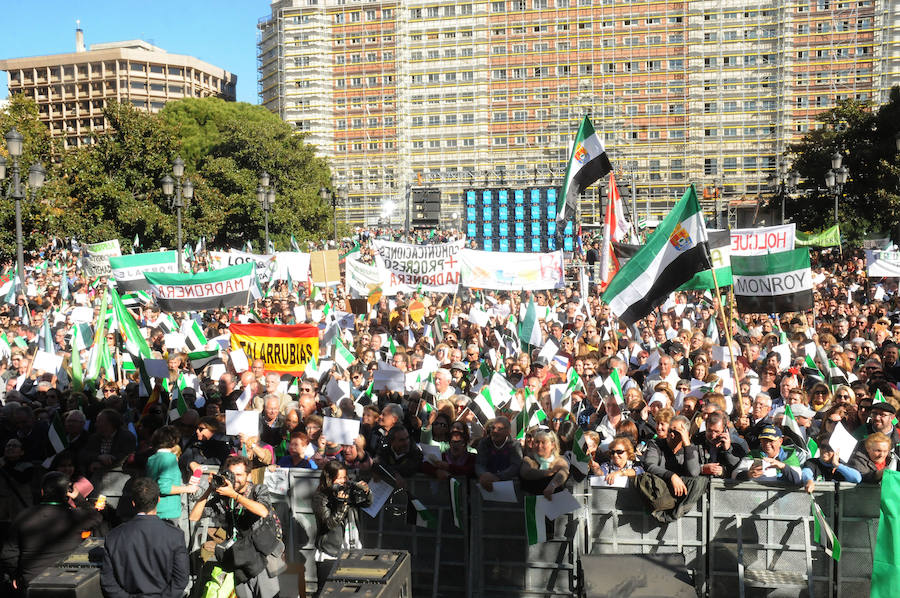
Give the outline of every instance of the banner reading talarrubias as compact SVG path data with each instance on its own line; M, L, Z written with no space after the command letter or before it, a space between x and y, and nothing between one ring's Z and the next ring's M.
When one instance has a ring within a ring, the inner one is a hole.
M118 238L113 240L84 245L84 269L87 276L93 277L109 275L111 271L110 265L108 259L111 256L120 256L121 252Z
M112 275L120 292L134 292L148 289L149 285L144 277L144 273L148 272L177 273L177 251L161 251L128 255L108 258Z
M385 283L382 294L393 295L399 292L412 292L420 287L424 290L436 292L454 292L460 283L460 252L464 245L464 240L432 245L416 245L376 240L374 242L376 264Z
M900 251L870 250L866 250L867 274L873 277L900 277Z
M310 359L318 356L318 326L304 324L292 325L241 324L232 323L230 327L231 337L231 346L233 350L240 348L245 352L249 360L263 359L266 371L284 374L302 375Z
M501 253L464 249L460 252L461 274L461 284L465 287L500 290L536 290L559 289L564 287L563 251L543 253Z
M219 269L250 262L255 263L259 282L263 284L268 283L275 265L275 256L255 254L239 251L233 249L228 252L216 251L209 251L211 269Z
M166 312L200 311L247 305L250 297L250 292L255 284L255 263L249 262L226 268L196 274L144 273L150 291L154 296L160 309Z
M763 255L767 253L778 253L795 249L796 235L796 227L794 223L769 227L738 229L731 229L731 255Z

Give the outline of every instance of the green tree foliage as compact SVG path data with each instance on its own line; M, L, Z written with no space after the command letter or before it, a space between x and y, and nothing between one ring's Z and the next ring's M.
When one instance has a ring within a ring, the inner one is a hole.
M330 237L331 211L318 197L318 189L329 184L330 174L326 165L290 127L262 107L226 102L215 98L188 99L168 104L162 113L153 116L125 104L111 103L105 111L112 133L96 136L94 145L62 152L59 145L52 142L32 100L14 98L7 114L0 115L0 132L4 133L13 125L25 136L24 165L37 158L48 165L47 182L37 195L38 201L23 202L26 249L37 247L52 235L92 242L116 238L127 248L137 233L145 250L176 245L176 216L161 188L160 180L171 171L172 161L179 155L185 160L185 176L195 185L194 197L183 212L184 240L191 243L204 236L210 246L242 246L248 239L262 249L263 214L255 195L260 171L268 171L277 191L276 205L270 216L270 234L278 249L287 249L291 233L299 239ZM0 255L13 256L15 241L12 205L0 205Z
M808 132L801 141L789 149L794 158L794 168L802 178L799 192L785 201L786 215L796 222L799 230L810 231L832 226L834 222L834 195L825 186L825 174L831 167L831 156L838 150L843 156L843 165L849 169L849 175L839 202L839 219L843 239L856 240L870 233L890 231L900 222L900 196L897 191L900 180L900 156L897 151L895 137L900 131L900 88L891 89L890 100L875 111L871 105L851 100L844 101L819 117L824 127Z

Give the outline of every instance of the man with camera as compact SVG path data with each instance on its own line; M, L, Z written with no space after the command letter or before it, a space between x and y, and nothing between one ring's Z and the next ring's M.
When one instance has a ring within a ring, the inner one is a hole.
M190 521L199 521L204 514L210 516L214 525L225 530L227 540L216 548L216 557L222 569L234 574L235 592L239 598L271 598L277 595L279 590L277 575L270 577L267 567L267 558L283 548L274 519L270 515L270 503L267 489L261 485L254 485L249 481L250 463L246 457L232 456L226 459L220 474L210 474L210 482L207 489L191 510Z

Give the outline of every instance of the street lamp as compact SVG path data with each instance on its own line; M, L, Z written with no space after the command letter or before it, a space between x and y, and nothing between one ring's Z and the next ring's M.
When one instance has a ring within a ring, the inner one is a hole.
M161 187L169 203L169 207L176 209L177 227L177 264L179 273L183 272L183 250L182 227L182 211L186 206L186 201L193 198L193 185L190 180L182 181L184 173L184 162L179 156L172 162L172 176L166 175L161 179Z
M834 194L834 214L835 224L838 225L838 203L849 174L848 167L842 167L842 157L839 152L835 152L831 158L831 162L832 168L826 172L825 179L826 187Z
M337 201L337 197L334 191L330 191L324 186L319 189L319 195L323 202L327 202L330 194L334 230L333 235L334 243L337 244L337 217L336 213Z
M11 170L12 179L5 194L7 198L12 198L15 203L16 238L17 248L17 266L20 282L24 288L25 280L23 238L21 208L21 201L26 198L26 193L21 183L21 177L19 159L23 154L24 148L24 138L14 126L5 136L8 153L12 159ZM43 185L46 172L39 162L35 162L29 167L27 185L32 189L32 201L36 195L38 189ZM7 160L0 155L0 181L6 180Z
M782 182L781 213L781 224L785 224L785 207L786 197L795 193L799 184L800 178L799 174L795 172L789 172L784 178Z
M268 173L264 171L260 174L259 183L256 192L257 199L261 206L264 212L265 238L265 250L268 254L270 245L269 232L269 214L275 205L276 197L275 186L269 187L270 177Z

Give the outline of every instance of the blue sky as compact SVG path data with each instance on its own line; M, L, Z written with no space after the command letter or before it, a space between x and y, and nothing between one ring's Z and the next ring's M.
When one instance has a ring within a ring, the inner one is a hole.
M257 104L256 69L256 22L269 14L269 0L154 0L139 2L132 0L43 0L36 2L4 0L2 10L3 31L0 35L0 59L71 52L75 50L76 19L80 19L86 44L142 39L173 53L191 55L238 75L237 100ZM8 96L6 72L0 72L0 100Z

